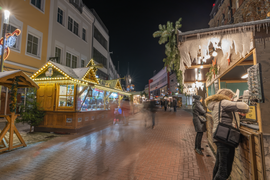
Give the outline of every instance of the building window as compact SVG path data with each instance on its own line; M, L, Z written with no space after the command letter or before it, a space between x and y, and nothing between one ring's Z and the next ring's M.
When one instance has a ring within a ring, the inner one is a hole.
M73 33L77 35L78 35L79 24L75 21L74 22L74 26Z
M73 107L74 103L74 85L59 85L59 102L58 107Z
M104 80L108 80L108 75L100 70L98 69L96 74L98 77L99 78Z
M94 37L107 51L107 41L96 27L94 27Z
M59 7L58 9L57 22L63 25L63 12Z
M29 34L28 33L27 48L27 53L37 56L38 56L38 50L39 46L38 48L39 42L39 38L33 35Z
M66 53L66 66L70 67L71 61L71 54L70 53Z
M81 67L85 67L85 60L81 59Z
M239 7L239 0L236 0L236 9L240 8Z
M77 57L72 55L72 68L77 68Z
M59 63L60 63L61 55L61 49L57 47L55 47L55 57L57 57L56 62Z
M42 11L44 10L43 6L44 8L44 0L31 0L31 4L33 5Z
M103 64L104 67L107 68L107 58L102 55L99 51L94 48L92 49L94 49L93 52L93 59L97 62Z
M72 32L73 23L73 19L70 17L68 17L68 29Z
M83 27L82 32L82 38L85 42L86 40L86 31Z

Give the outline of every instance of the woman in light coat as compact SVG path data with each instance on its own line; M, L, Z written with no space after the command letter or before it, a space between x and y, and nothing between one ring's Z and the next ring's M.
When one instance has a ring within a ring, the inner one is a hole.
M202 97L198 95L194 95L193 98L194 100L192 108L193 116L193 122L195 129L195 130L197 133L195 141L195 152L198 154L203 156L202 150L204 150L205 149L201 148L201 143L203 135L203 131L204 133L206 130L206 122L202 122L199 118L198 116L204 116L205 118L206 111L205 111L201 102L202 102Z
M209 97L204 101L209 110L212 111L213 125L213 137L219 122L219 117L218 115L220 110L220 122L237 128L236 123L238 124L238 127L240 127L240 121L239 114L234 112L242 113L243 115L249 111L249 107L246 103L242 102L232 102L232 98L234 97L234 92L229 89L220 89L216 94ZM235 147L228 145L214 139L213 140L217 147L216 160L215 166L213 172L213 180L226 180L230 176L234 159L235 151ZM219 108L219 102L221 107Z

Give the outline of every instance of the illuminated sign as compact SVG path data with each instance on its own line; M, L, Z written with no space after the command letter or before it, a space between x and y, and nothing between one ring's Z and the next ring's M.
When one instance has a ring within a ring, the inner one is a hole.
M3 46L4 46L6 54L3 59L6 60L8 57L10 53L10 47L13 47L16 43L17 38L21 33L22 32L18 29L17 29L12 33L8 33L4 36L6 37L5 40L5 44L3 38L3 36L0 40L0 54L2 57L2 50Z

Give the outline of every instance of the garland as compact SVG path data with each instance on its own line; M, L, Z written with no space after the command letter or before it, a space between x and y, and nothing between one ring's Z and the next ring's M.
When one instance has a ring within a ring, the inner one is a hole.
M212 60L212 64L209 70L206 74L207 80L209 83L212 79L214 75L214 77L215 79L215 75L219 74L218 73L218 68L217 67L216 58L213 62Z
M16 112L17 99L17 95L18 87L17 89L18 83L18 77L16 77L16 78L13 84L12 83L11 92L11 96L10 98L11 102L9 106L10 107L10 111L12 112Z

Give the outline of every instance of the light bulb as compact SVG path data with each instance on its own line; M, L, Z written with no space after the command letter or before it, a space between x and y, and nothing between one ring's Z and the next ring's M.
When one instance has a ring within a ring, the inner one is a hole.
M248 74L247 73L245 74L240 78L244 79L248 78Z
M217 52L215 50L212 55L215 57L217 56Z
M203 66L200 66L201 69L203 69Z

